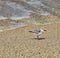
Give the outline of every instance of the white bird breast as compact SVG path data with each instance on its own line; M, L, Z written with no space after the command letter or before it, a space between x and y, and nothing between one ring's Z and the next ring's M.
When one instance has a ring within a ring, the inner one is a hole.
M40 34L44 33L42 32L38 33Z

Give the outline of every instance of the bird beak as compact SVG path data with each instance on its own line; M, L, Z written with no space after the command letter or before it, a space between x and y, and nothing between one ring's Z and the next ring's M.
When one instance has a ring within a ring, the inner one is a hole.
M44 31L46 31L45 29Z

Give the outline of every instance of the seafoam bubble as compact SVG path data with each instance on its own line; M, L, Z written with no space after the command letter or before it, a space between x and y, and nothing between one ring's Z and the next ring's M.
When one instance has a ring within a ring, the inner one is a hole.
M0 15L0 20L4 20L9 18L2 16L1 17Z
M29 18L29 16L23 16L25 17L21 16L23 17L15 16L10 17L11 20L21 20L25 18Z

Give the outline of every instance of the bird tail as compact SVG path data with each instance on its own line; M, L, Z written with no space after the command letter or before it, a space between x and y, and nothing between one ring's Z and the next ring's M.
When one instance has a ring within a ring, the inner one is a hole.
M34 33L34 31L30 31L28 32Z
M28 31L31 32L33 31Z

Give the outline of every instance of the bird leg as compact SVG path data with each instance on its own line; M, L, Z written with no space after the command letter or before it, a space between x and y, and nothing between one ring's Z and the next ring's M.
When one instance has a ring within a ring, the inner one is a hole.
M39 38L39 35L37 35L37 38Z

